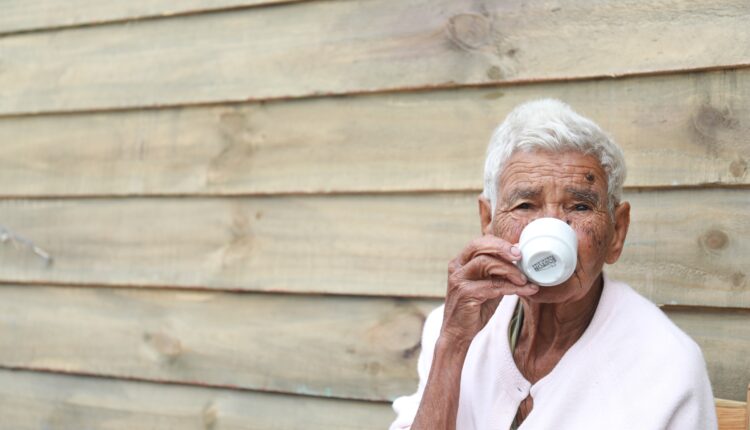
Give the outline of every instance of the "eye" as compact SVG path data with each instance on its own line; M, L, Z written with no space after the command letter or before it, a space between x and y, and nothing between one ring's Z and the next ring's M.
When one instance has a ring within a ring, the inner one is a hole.
M531 204L527 202L524 202L519 204L514 207L514 210L527 210L532 208Z
M591 210L591 207L587 204L580 203L574 205L574 210L577 211L586 211Z

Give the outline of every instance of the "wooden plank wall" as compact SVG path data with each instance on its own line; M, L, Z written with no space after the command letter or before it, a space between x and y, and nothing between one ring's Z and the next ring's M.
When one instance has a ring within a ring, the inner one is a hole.
M538 97L558 97L603 125L624 148L629 166L626 196L633 206L633 223L623 260L608 270L656 302L702 346L717 397L743 401L750 376L750 174L750 4L743 0L649 2L642 0L548 2L423 0L355 1L215 0L118 2L13 0L4 3L0 28L0 227L0 302L0 429L157 429L384 428L393 417L387 402L414 389L421 324L443 295L447 262L478 230L475 199L480 189L483 152L491 130L515 104Z

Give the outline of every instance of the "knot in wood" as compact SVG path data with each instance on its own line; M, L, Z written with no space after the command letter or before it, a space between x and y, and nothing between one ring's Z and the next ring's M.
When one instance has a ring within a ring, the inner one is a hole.
M475 14L459 14L450 18L446 27L448 35L452 42L461 48L467 50L478 49L488 44L491 39L491 24L489 20L483 16Z
M744 159L740 158L731 162L729 168L731 174L736 178L744 178L747 173L748 167L748 163Z
M745 285L746 276L744 273L740 272L736 272L731 276L732 286L738 289L742 289Z
M164 357L170 361L174 360L183 353L183 348L181 342L175 338L163 333L146 333L143 337L146 342L160 355Z
M205 430L210 430L215 429L218 418L218 411L216 406L213 401L207 404L204 408L202 412L203 424Z
M714 130L718 128L733 128L738 125L738 121L734 116L732 111L728 106L721 109L709 104L702 104L698 109L694 115L693 120L694 125L697 131L705 135L709 135Z
M718 230L710 230L704 234L702 238L702 242L706 249L717 251L721 250L727 247L729 241L729 237L725 232Z

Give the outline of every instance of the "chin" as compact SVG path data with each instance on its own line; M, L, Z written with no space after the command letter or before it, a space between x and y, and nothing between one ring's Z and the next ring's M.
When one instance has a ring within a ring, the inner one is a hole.
M533 303L555 303L574 302L583 298L591 288L594 282L587 286L582 284L579 277L574 273L572 277L562 284L546 287L540 286L539 292L526 298Z
M570 300L570 290L577 286L569 285L567 282L559 285L547 287L540 287L538 293L528 296L521 297L532 303L562 303Z

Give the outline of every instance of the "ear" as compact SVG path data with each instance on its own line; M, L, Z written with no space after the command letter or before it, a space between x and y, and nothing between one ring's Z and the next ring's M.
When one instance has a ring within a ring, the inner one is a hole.
M491 203L484 196L480 194L478 198L479 212L480 219L481 229L482 234L491 234L491 230L492 212Z
M622 252L629 226L630 220L630 206L628 202L621 202L615 209L614 222L615 220L615 231L605 260L607 264L614 264L619 258Z

